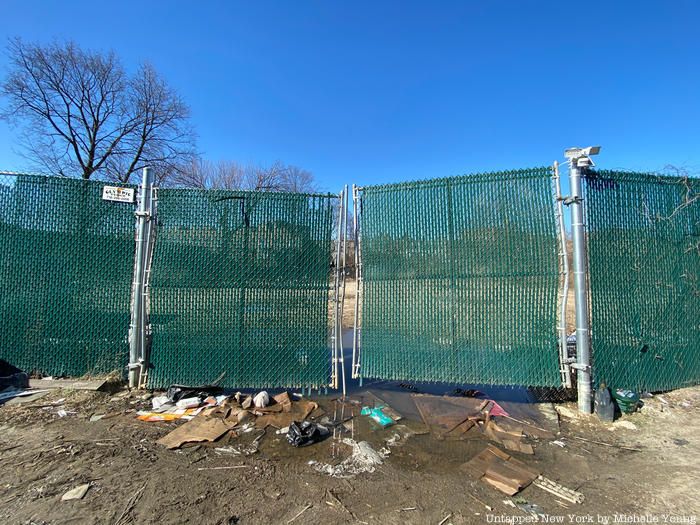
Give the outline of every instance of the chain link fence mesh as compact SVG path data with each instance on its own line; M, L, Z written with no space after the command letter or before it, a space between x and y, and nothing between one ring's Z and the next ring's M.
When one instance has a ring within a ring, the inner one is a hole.
M0 317L4 321L0 334L0 358L26 371L56 376L106 373L118 370L123 373L128 362L128 340L130 300L135 244L134 204L102 200L103 182L34 175L0 175Z
M328 343L331 252L334 211L338 204L338 196L285 193L184 189L160 189L157 193L157 229L151 279L152 366L148 383L150 387L164 387L174 383L189 384L208 384L223 376L220 385L234 387L291 387L328 385L331 367Z
M700 383L700 232L700 180L647 174L609 171L594 171L584 178L591 298L591 328L594 381L616 388L627 388L639 391L659 391Z
M362 189L360 221L363 281L362 298L362 359L360 372L363 377L412 381L539 386L560 386L557 322L557 295L560 279L559 245L550 167L369 187Z

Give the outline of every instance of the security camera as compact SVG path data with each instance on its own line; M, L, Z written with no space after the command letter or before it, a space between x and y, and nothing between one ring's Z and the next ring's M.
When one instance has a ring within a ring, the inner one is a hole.
M601 147L599 146L591 146L584 148L580 148L576 147L565 150L565 157L571 159L577 159L583 157L587 157L599 154Z

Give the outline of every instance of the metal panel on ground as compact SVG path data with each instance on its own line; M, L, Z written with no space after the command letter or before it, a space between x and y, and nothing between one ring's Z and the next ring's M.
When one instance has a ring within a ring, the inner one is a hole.
M561 386L557 337L557 296L560 272L558 231L555 217L551 168L540 168L361 188L360 227L362 258L361 357L359 376L399 380L540 386Z
M133 186L112 184L76 179L30 175L0 176L0 317L4 321L0 337L0 358L26 371L58 376L63 375L79 376L88 373L124 372L128 359L129 308L134 256L134 219ZM128 191L116 190L116 185Z
M153 333L149 387L164 387L174 383L196 384L210 383L222 376L221 384L233 387L291 387L328 385L332 360L328 346L331 239L337 196L286 193L183 189L160 189L157 194L157 227L151 278L151 318Z
M650 174L599 171L589 173L584 180L587 219L591 300L591 330L593 354L593 372L596 383L604 382L611 387L653 391L663 390L700 383L700 209L700 180L677 177L662 177Z

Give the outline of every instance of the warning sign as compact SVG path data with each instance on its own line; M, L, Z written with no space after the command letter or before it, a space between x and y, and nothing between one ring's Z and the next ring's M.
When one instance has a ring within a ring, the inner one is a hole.
M132 188L126 188L110 186L104 186L103 189L102 199L110 201L123 202L134 203L135 190Z

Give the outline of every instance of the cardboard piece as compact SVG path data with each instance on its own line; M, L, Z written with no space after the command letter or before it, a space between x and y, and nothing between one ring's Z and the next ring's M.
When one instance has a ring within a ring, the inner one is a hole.
M448 433L457 435L470 429L472 425L467 422L470 417L477 418L481 417L480 407L484 400L474 398L438 396L419 394L413 394L412 398L425 424L429 427L438 429L442 435Z
M485 422L484 429L484 433L489 439L498 443L505 447L506 449L532 455L534 452L533 447L529 444L522 442L523 433L522 429L510 426L507 430L490 418Z
M283 428L287 427L294 421L302 421L308 418L311 413L318 408L317 403L303 399L290 404L290 412L284 412L264 415L257 418L255 423L258 428L264 428L269 425L278 428Z
M539 472L529 467L522 462L493 446L489 446L461 467L485 483L510 496L515 494L530 484L539 476Z
M282 393L274 396L273 398L276 403L282 407L282 411L286 413L290 412L292 408L292 402L290 398L288 393L286 391Z
M222 436L232 428L231 424L219 418L211 418L203 416L197 416L156 441L170 449L178 448L186 443L193 442L214 441Z

